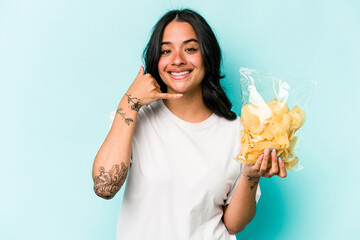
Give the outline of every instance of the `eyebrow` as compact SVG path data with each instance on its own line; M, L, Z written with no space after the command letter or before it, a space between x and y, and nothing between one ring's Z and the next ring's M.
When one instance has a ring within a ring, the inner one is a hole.
M185 44L189 43L190 42L194 42L198 43L198 40L197 40L193 38L191 39L189 39L183 42ZM171 44L171 42L162 42L161 45Z

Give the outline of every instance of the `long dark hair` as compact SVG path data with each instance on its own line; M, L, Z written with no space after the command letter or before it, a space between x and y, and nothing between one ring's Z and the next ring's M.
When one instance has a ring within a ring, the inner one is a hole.
M167 87L160 77L158 70L158 64L161 54L161 44L165 27L174 20L181 22L188 22L193 28L198 40L205 70L205 75L202 84L202 95L205 105L213 112L217 115L230 120L236 119L236 114L231 111L232 104L227 97L220 84L220 79L224 78L224 76L220 74L221 56L221 50L217 40L211 28L202 16L190 9L184 9L182 10L172 10L165 14L157 23L154 27L151 37L143 53L143 57L145 62L145 68L146 72L151 74L156 80L160 86L162 92L167 92Z

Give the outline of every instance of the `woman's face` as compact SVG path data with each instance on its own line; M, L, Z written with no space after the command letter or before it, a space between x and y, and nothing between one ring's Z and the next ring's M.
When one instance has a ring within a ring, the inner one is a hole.
M164 29L161 50L161 56L158 63L158 68L160 77L167 86L169 93L194 93L201 90L201 83L205 75L205 71L197 37L191 25L186 22L171 21Z

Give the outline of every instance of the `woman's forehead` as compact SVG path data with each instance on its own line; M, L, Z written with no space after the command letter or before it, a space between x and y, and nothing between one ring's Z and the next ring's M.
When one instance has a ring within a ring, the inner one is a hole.
M187 22L171 21L165 28L163 34L162 42L165 43L171 44L180 43L197 42L197 37L195 32L192 26Z

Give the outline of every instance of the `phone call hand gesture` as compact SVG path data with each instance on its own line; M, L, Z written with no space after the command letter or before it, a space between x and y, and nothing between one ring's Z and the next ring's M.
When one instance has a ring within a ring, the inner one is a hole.
M160 86L157 82L149 73L145 74L143 66L141 66L140 70L134 81L129 88L126 94L128 97L129 101L133 101L135 98L136 102L135 105L138 109L142 106L149 104L154 101L158 99L176 99L182 97L182 94L178 94L162 93Z

